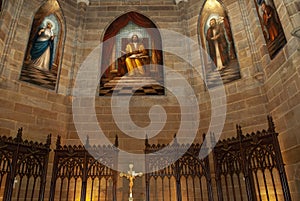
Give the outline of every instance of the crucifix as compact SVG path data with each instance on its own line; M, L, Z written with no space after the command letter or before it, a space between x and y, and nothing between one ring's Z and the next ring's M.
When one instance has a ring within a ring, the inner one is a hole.
M126 177L129 181L129 201L133 201L132 190L134 182L135 177L140 176L144 175L143 174L142 172L136 173L133 169L133 164L129 164L129 172L128 170L126 175L126 173L122 173L121 171L120 176L121 177Z

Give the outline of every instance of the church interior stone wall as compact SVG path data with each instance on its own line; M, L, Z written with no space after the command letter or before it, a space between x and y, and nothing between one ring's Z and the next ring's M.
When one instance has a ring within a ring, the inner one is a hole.
M147 16L160 29L166 29L180 33L199 43L199 16L205 2L196 0L183 1L176 5L173 0L132 1L128 0L91 0L88 6L80 6L76 0L58 0L63 15L62 24L65 32L63 52L59 68L59 76L55 90L49 90L19 80L33 18L38 8L46 1L38 0L6 0L3 5L3 9L0 14L0 88L1 94L0 135L14 136L19 127L23 127L25 138L32 140L44 141L50 132L55 137L61 135L65 144L80 144L72 114L73 89L77 74L83 61L102 41L107 27L118 17L130 11L134 11ZM226 121L222 132L221 139L235 136L235 124L241 124L245 133L263 129L267 126L266 115L272 115L275 123L285 164L293 200L300 200L300 137L299 133L300 125L300 75L299 38L290 34L300 26L300 4L295 0L274 0L287 42L274 59L270 58L253 0L229 0L222 3L228 13L240 68L241 78L225 85L227 104ZM155 104L159 104L163 106L167 114L167 122L162 131L149 142L154 143L169 143L179 127L180 121L180 108L175 96L168 91L165 96L157 96L133 97L130 103L130 114L133 122L142 127L147 126L150 122L148 114L149 108ZM195 71L191 69L188 63L170 53L164 52L164 65L176 71L186 78L193 88L199 103L200 124L195 142L200 142L202 138L202 133L206 133L210 125L211 111L211 97L200 75ZM102 129L108 138L113 142L115 135L119 136L120 148L126 150L137 153L143 153L144 140L131 138L121 132L114 121L111 109L111 97L100 97L96 95L95 100L95 109L97 118ZM188 48L183 46L181 42L174 41L172 48L189 52ZM89 118L87 117L81 121L88 124L86 134L95 135L88 127ZM80 105L84 107L91 103L82 101ZM168 73L164 80L170 82ZM147 136L145 131L141 136ZM50 161L54 156L50 154Z

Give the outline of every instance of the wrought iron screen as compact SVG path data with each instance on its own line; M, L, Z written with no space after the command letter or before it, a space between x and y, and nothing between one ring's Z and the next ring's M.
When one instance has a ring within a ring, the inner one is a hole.
M10 200L19 201L30 201L37 200L41 201L44 200L44 196L46 180L46 176L48 164L48 159L50 150L51 136L49 135L45 144L29 141L23 141L22 136L22 127L18 131L16 138L8 137L0 137L0 200L7 201L12 201Z
M145 181L145 187L140 188L146 193L141 194L142 200L151 201L213 201L216 193L219 201L291 201L287 179L275 128L271 117L268 117L268 129L249 134L243 135L241 127L237 125L237 137L219 141L213 150L213 161L210 162L208 157L200 159L199 154L201 147L204 152L210 150L203 144L181 145L176 142L176 137L171 145L150 145L147 138L145 142L145 153L147 173L141 181ZM53 165L49 201L83 201L87 200L100 201L114 201L127 199L128 188L121 185L117 186L117 181L121 179L116 172L108 167L117 167L118 161L118 141L116 137L115 146L90 146L88 140L85 146L62 146L58 135L54 157L54 160L48 163L48 159L50 148L51 136L49 135L45 144L34 142L22 141L22 129L19 130L16 138L0 137L0 201L26 201L45 200L46 171L49 164ZM162 155L152 154L160 150L166 151ZM186 153L182 156L177 156L176 153ZM110 156L108 160L104 155ZM165 166L162 164L171 164Z
M60 137L58 137L56 146L50 192L50 201L60 201L64 200L73 201L83 201L87 200L104 201L116 201L116 194L117 172L109 168L108 166L113 166L117 165L117 156L118 152L116 147L113 146L90 146L87 139L87 144L84 146L61 146ZM105 154L112 157L108 162L101 159ZM117 138L116 140L116 145L117 147Z
M146 176L146 201L155 200L173 201L175 200L180 201L184 200L193 201L198 201L211 200L213 199L211 179L208 157L199 160L199 153L201 146L200 144L184 145L180 145L176 142L169 147L166 145L150 145L146 139L146 146L145 153L148 154L158 151L163 148L166 150L163 156L150 156L146 155L146 167L148 168ZM183 153L179 150L187 150L183 156L176 156L176 153ZM172 164L165 168L161 168L161 165L167 164L165 163ZM171 161L177 161L174 163Z
M275 131L274 124L271 117L268 117L269 130L258 131L254 133L243 135L242 132L241 127L237 125L237 137L235 138L219 141L214 149L214 154L215 174L219 201L284 201L290 201L291 199L286 175L277 136L279 135Z

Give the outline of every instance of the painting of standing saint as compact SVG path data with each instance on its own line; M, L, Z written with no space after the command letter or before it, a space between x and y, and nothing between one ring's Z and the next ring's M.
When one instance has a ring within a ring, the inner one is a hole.
M59 65L61 60L62 52L62 40L63 36L62 21L62 16L58 2L54 1L48 1L41 6L37 12L34 17L26 51L24 55L24 59L21 73L20 80L48 89L55 90L57 85L57 81L59 72Z
M282 28L281 23L276 10L275 7L273 0L254 0L255 2L256 8L259 15L261 25L265 40L266 40L267 46L271 59L273 59L276 55L284 46L287 42Z
M208 87L212 87L231 82L240 78L240 71L234 44L234 42L230 24L228 15L222 4L216 0L207 0L201 12L199 20L199 37L201 45L205 54L202 55L204 62L203 68L204 76L206 83ZM221 76L221 80L219 79Z

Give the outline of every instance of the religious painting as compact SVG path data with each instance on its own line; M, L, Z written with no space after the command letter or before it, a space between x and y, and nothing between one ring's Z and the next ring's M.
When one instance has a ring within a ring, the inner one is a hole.
M161 49L161 37L159 32L154 23L145 16L135 12L129 12L116 19L108 28L105 33L103 41L104 41L103 51L101 63L101 74L99 96L124 95L164 95L165 91L163 86L164 82L163 71L163 57Z
M275 7L273 0L254 0L259 17L264 37L266 41L268 50L271 58L272 60L276 55L284 46L287 42L283 31L282 26Z
M61 56L62 36L61 18L60 7L56 1L48 1L38 10L34 18L31 30L29 37L27 48L25 55L22 69L21 73L20 80L34 84L45 88L54 90L56 86L59 69L59 64Z
M212 87L228 83L241 78L239 65L235 48L231 27L230 21L226 11L221 2L214 0L207 0L204 5L199 18L199 27L198 31L199 35L199 40L203 49L202 54L204 64L203 66L204 78L208 87Z

